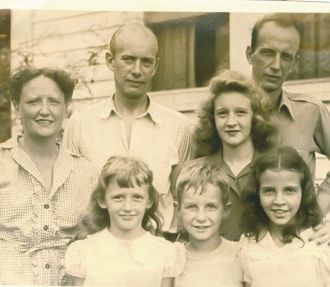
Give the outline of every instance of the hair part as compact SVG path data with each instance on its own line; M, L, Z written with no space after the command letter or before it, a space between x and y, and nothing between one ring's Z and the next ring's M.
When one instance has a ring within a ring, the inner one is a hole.
M60 69L44 68L24 67L17 70L15 70L10 79L9 84L9 90L12 102L15 106L19 105L23 88L27 84L32 80L38 77L43 76L52 80L55 82L64 95L65 104L71 101L75 83L69 74L63 70Z
M254 52L258 44L258 39L259 33L261 29L266 23L273 22L282 27L293 27L298 32L300 39L301 40L303 36L303 26L296 15L291 13L276 13L272 14L269 14L265 16L254 24L252 31L251 38L251 48Z
M211 79L209 85L209 90L208 99L203 103L201 105L198 112L198 122L194 132L194 139L198 153L197 156L203 156L211 154L219 150L222 146L222 142L217 130L215 122L214 111L215 100L224 93L231 92L238 92L247 97L250 101L253 113L251 135L252 142L255 149L261 152L266 150L274 146L276 142L277 131L275 127L269 120L260 103L260 100L257 95L252 81L239 72L231 70L222 70Z
M250 182L246 185L247 187L243 192L242 196L244 207L241 220L243 232L245 236L255 238L257 242L262 238L265 230L269 230L270 220L262 208L260 198L260 176L267 170L287 170L295 172L300 175L300 182L302 193L301 203L296 214L287 225L283 228L282 237L283 243L291 243L293 238L297 238L301 239L299 235L301 231L311 227L314 227L320 223L322 218L321 211L317 202L313 179L308 166L295 149L291 147L281 147L272 150L259 157L255 162L253 166L253 170Z
M146 164L140 160L132 157L118 156L113 156L108 159L101 172L97 186L92 195L87 215L82 219L82 229L84 234L92 234L102 230L110 226L111 222L107 209L100 207L99 202L105 201L105 195L109 184L115 184L121 188L129 188L146 186L148 190L149 199L152 204L150 208L146 209L142 222L142 226L145 230L153 232L157 234L160 232L161 224L161 216L157 213L159 196L152 183L153 181L153 174Z

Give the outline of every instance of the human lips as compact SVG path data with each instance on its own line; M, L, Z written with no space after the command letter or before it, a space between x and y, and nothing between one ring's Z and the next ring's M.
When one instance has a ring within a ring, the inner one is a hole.
M128 82L132 85L139 86L144 84L144 81L140 81L128 79L127 82Z
M39 125L46 126L47 126L53 123L53 120L47 119L37 119L36 121Z
M195 227L193 228L200 232L202 232L208 229L210 226L206 226L196 225L192 227Z
M133 214L121 214L120 217L125 220L128 221L135 217L135 215Z
M265 74L265 77L270 80L272 81L276 80L275 81L281 80L281 76L279 75L269 74Z
M240 130L227 130L224 132L231 136L233 136L240 132Z
M277 209L273 209L271 210L273 214L277 217L284 217L288 211L289 210Z

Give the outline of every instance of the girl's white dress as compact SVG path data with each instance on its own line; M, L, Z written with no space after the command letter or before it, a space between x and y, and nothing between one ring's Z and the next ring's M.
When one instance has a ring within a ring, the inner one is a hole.
M309 242L308 239L314 230L309 229L300 234L305 243L295 237L291 243L281 247L277 247L269 233L261 240L257 243L253 240L247 240L246 238L241 241L241 248L239 258L241 273L237 272L241 278L236 278L236 282L242 280L248 283L252 287L319 287L330 286L330 249L328 245L317 246L313 241ZM233 286L241 286L241 284L238 283L230 285Z
M65 256L65 262L66 272L71 275L77 277L84 278L84 286L135 287L154 287L161 286L162 279L168 277L175 277L182 271L184 263L184 254L179 254L180 250L176 248L174 244L162 238L154 236L147 232L142 236L134 240L127 241L118 239L114 236L106 229L97 233L90 235L85 239L76 241L70 245Z

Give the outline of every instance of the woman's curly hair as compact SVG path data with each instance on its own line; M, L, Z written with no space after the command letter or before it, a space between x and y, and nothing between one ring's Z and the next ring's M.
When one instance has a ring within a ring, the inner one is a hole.
M194 139L196 146L197 156L205 156L213 153L219 150L222 146L222 142L215 125L214 110L214 104L217 97L226 92L238 92L243 94L250 100L253 113L251 136L254 147L256 150L261 152L273 147L276 142L276 136L277 130L273 124L269 121L264 112L252 81L239 72L230 70L222 70L210 80L208 98L204 103L202 103L198 112L198 122L194 132Z

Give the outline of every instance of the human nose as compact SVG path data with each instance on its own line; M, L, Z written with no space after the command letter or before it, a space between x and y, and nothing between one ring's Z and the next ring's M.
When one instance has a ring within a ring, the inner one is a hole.
M123 209L124 211L128 211L132 210L133 206L132 200L130 198L126 198L124 202Z
M278 71L276 70L280 70L281 66L281 53L277 52L276 52L272 60L271 67L272 69Z
M49 110L49 105L47 101L45 100L44 99L41 103L40 112L41 115L49 115L50 111Z
M279 191L280 192L276 192L274 200L274 204L279 205L283 205L285 201L284 198L283 193Z
M227 123L225 123L229 126L235 126L237 124L237 120L235 114L232 112L230 112L228 116Z
M204 221L206 217L205 210L203 208L199 208L201 209L198 209L196 216L196 220L200 222Z
M136 77L137 77L141 76L142 72L141 68L141 64L140 60L136 60L133 64L132 69L132 74Z

